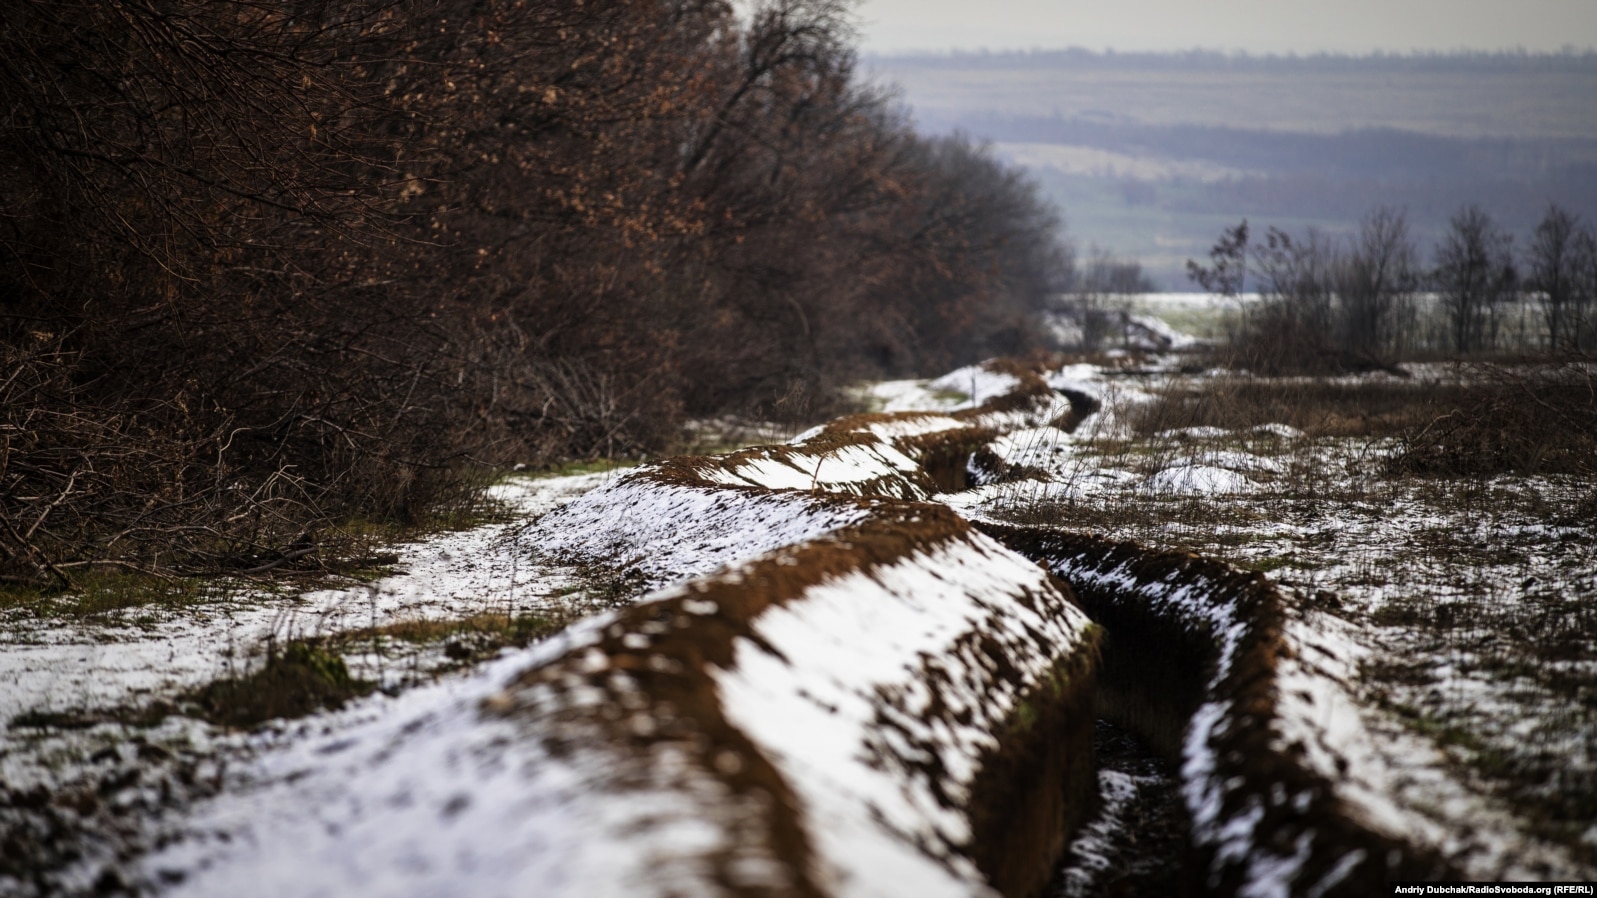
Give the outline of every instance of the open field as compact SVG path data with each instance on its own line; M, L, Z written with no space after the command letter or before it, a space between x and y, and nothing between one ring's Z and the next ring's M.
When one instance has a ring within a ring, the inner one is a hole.
M1587 868L1597 860L1597 729L1597 556L1589 551L1597 530L1597 412L1591 403L1589 370L1570 385L1577 419L1546 411L1541 434L1523 423L1476 422L1481 429L1519 428L1530 445L1517 462L1469 434L1436 435L1451 424L1500 413L1494 395L1541 395L1520 373L1477 367L1430 367L1405 380L1382 375L1331 382L1178 374L1121 376L1103 386L1110 413L1068 435L1043 431L1015 437L1005 458L1024 473L989 487L971 511L1214 556L1265 574L1290 594L1299 614L1324 616L1345 625L1352 654L1344 659L1361 714L1389 747L1409 742L1412 754L1387 748L1376 777L1390 799L1436 824L1466 826L1461 809L1495 821L1480 851L1551 851ZM1577 447L1562 455L1552 448L1568 438Z
M874 408L764 447L501 485L504 520L397 549L383 576L336 591L247 590L81 614L8 611L0 832L9 847L0 883L17 895L266 893L368 881L395 896L466 881L485 886L559 882L573 895L743 875L742 895L809 870L909 871L933 893L985 895L999 881L1076 896L1190 883L1195 894L1349 894L1392 875L1590 879L1596 867L1597 556L1597 418L1589 368L1413 366L1405 372L1315 380L1193 374L1192 358L1121 354L964 368L937 380L876 383L860 396ZM1175 707L1131 714L1123 696L1141 688ZM1020 553L1028 539L1076 546L1071 555ZM816 893L836 893L834 873L817 873ZM1203 298L1185 298L1194 316L1215 314Z
M1244 217L1299 233L1311 225L1329 233L1348 233L1363 215L1381 204L1405 209L1421 249L1426 251L1460 205L1477 202L1511 231L1524 235L1551 201L1590 217L1597 208L1597 114L1588 100L1597 90L1597 63L1591 56L1497 57L1246 58L1199 54L1038 53L884 56L867 60L876 77L899 86L921 129L931 132L962 130L993 142L997 154L1028 169L1064 212L1074 238L1141 260L1163 289L1185 289L1183 261L1201 257L1221 229Z

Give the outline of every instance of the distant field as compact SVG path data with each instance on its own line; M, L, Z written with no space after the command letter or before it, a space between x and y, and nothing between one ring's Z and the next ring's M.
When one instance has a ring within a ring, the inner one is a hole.
M1351 232L1365 213L1382 204L1405 209L1422 255L1427 255L1454 212L1465 203L1478 203L1523 242L1550 201L1597 220L1597 55L1325 58L1231 58L1213 54L1113 55L1072 52L873 57L865 63L878 79L898 84L921 129L936 133L961 130L992 142L997 153L1028 169L1063 210L1073 240L1138 258L1164 289L1187 289L1183 262L1204 253L1222 228L1246 216L1260 230L1271 224L1298 233L1311 226L1334 234Z
M1215 55L1102 55L1068 52L889 56L868 58L867 69L903 86L911 103L922 112L981 111L996 114L1129 121L1155 125L1193 124L1327 134L1362 128L1390 128L1455 138L1597 138L1597 57L1445 57L1415 60L1401 57L1306 59L1231 59Z
M1225 321L1237 313L1236 302L1214 294L1192 293L1140 294L1129 301L1133 314L1152 315L1179 331L1206 340L1219 340L1225 337Z
M1067 174L1054 168L1032 167L1031 172L1045 192L1061 207L1070 237L1082 246L1096 245L1139 260L1163 289L1180 291L1193 288L1184 275L1186 259L1203 258L1221 230L1249 213L1229 210L1222 206L1207 210L1190 208L1206 202L1207 194L1204 185L1190 181L1158 180L1144 181L1103 174ZM1312 226L1329 232L1349 226L1349 219L1331 214L1316 215L1271 215L1267 222L1298 234Z

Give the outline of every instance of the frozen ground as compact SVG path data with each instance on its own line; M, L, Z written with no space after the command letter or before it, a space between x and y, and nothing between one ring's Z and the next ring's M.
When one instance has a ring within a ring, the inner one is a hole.
M90 891L122 853L159 837L145 825L213 788L228 764L253 756L262 745L294 739L292 724L253 739L167 710L180 708L187 693L213 681L259 668L266 645L406 622L461 619L484 614L513 616L588 603L575 571L557 564L537 565L512 542L526 518L547 512L608 481L612 474L588 474L571 477L511 479L493 491L510 512L511 523L493 524L396 547L398 574L349 588L296 593L261 590L248 584L217 584L209 600L174 607L146 606L87 617L40 617L16 608L0 620L0 726L0 828L43 854L28 863L59 865L36 884L0 875L0 896ZM346 654L351 674L392 693L459 666L444 644L375 638ZM381 691L360 708L382 708L389 699ZM56 796L56 802L31 810L34 796Z
M622 783L626 802L592 801L597 783L629 774L606 763L603 739L586 759L550 750L525 722L505 724L480 709L504 700L505 678L573 650L605 628L606 614L590 617L548 642L464 670L444 646L381 638L397 624L551 611L593 614L602 600L627 602L646 589L699 575L860 521L861 507L845 498L875 481L899 479L918 491L916 465L888 444L838 446L810 458L802 447L739 454L736 461L697 472L710 490L599 476L514 481L496 490L513 521L434 538L400 551L404 573L354 588L294 594L220 586L213 596L179 607L53 620L16 613L5 623L6 726L0 757L5 779L0 815L9 854L21 849L0 869L0 895L90 894L122 891L263 894L289 883L309 894L449 891L463 876L490 889L561 884L570 895L619 892L645 882L670 890L650 859L706 844L708 819L692 811L723 787L713 776L694 787L663 754L658 790ZM818 702L823 713L802 734L809 740L844 724L838 708L858 709L857 741L891 757L892 738L870 734L885 695L917 696L919 664L972 664L964 657L979 626L986 639L1036 645L1025 661L1032 679L1051 669L1059 647L1039 634L1077 639L1086 621L1066 605L1029 622L1025 606L1051 587L1040 570L979 535L830 586L802 605L805 615L774 611L761 621L762 650L742 649L721 683L729 715L777 758L827 823L817 835L838 870L825 874L861 894L892 894L868 883L904 875L950 894L968 894L979 877L958 855L928 865L918 835L882 839L882 828L857 810L889 811L886 833L932 826L923 836L957 845L964 817L940 806L942 794L898 796L891 788L862 803L861 784L882 775L854 754L822 765L795 748L793 722ZM340 709L244 732L213 727L186 716L193 690L215 681L261 669L263 647L309 637L336 646L357 678L371 679L383 688ZM1012 710L1026 675L989 683L957 705L979 712L917 736L912 716L899 721L898 733L920 744L953 736L943 788L962 788L973 774L974 753ZM987 392L960 406L1013 388L1014 379L974 369L957 378ZM950 419L885 424L881 440L950 427ZM622 851L639 825L654 828L649 846ZM353 631L372 633L370 646L335 639ZM955 671L942 677L951 685L986 681ZM778 876L752 860L737 875ZM880 599L859 605L860 590L883 589ZM870 860L900 856L886 875ZM587 562L572 562L570 547L582 543ZM881 651L898 636L903 659Z
M1050 893L1050 898L1088 898L1095 895L1133 895L1180 894L1182 879L1182 856L1186 849L1188 821L1179 796L1179 777L1171 764L1133 735L1106 722L1098 721L1094 748L1098 763L1099 808L1072 839Z
M395 895L469 871L516 870L517 859L474 838L444 842L457 854L423 871L377 870L314 832L332 827L391 847L428 844L429 832L391 827L365 801L456 805L462 783L500 782L482 771L538 766L542 786L498 792L460 807L477 832L527 832L570 854L570 882L604 880L605 854L580 838L613 825L569 826L589 774L506 749L506 730L466 727L463 713L494 696L505 676L592 637L605 620L599 606L857 521L849 507L820 508L797 497L906 464L886 449L813 469L792 450L751 456L726 484L792 488L718 508L691 491L631 494L626 479L606 474L507 482L497 493L518 519L400 547L402 573L362 586L294 595L220 586L207 601L169 609L143 608L67 621L12 611L0 623L0 780L5 786L0 824L56 825L80 839L37 884L0 876L0 895L76 894L133 885L194 895L237 885L250 866L211 869L219 847L194 833L297 832L250 881L303 856L331 871L328 888L370 880ZM1166 390L1203 390L1210 375L1179 375L1177 359L1119 357L1050 372L1050 386L1097 400L1101 409L1074 431L1017 424L989 447L1008 467L972 490L939 498L966 516L1021 519L1210 554L1270 574L1295 604L1285 637L1296 659L1282 666L1284 738L1302 742L1311 762L1341 775L1343 798L1373 826L1431 845L1480 878L1597 878L1597 556L1592 515L1576 513L1594 485L1571 477L1496 477L1449 481L1382 477L1391 441L1318 437L1273 420L1235 429L1194 425L1143 432L1137 416ZM174 715L139 721L142 712L258 664L263 645L407 622L550 611L600 615L553 641L462 672L444 646L377 640L344 653L353 673L384 688L342 710L243 734ZM1099 894L1141 861L1125 848L1155 795L1175 788L1168 772L1134 764L1101 775L1103 809L1079 837L1059 880L1063 895ZM877 383L866 395L882 411L954 412L1015 389L1015 377L971 367L932 381ZM609 539L624 588L595 595L592 574L561 561L569 543ZM762 707L776 678L755 660L723 685L746 712ZM194 802L270 783L303 784L275 792L262 822L252 802ZM957 424L940 415L871 426L884 441ZM762 714L751 722L780 752L791 723ZM1406 383L1445 382L1459 373L1441 365L1416 367ZM385 763L386 745L401 739L418 747L404 768ZM125 862L180 833L188 835L128 875ZM584 503L545 519L553 529L528 530L523 523L582 497ZM531 814L515 798L536 792L541 803ZM684 817L681 839L708 838Z
M636 571L644 586L675 585L469 675L323 717L307 737L253 745L252 758L142 866L147 882L173 882L173 893L441 894L464 879L488 894L705 894L709 866L731 851L740 859L726 874L736 884L781 886L793 872L790 855L761 854L758 833L773 795L727 795L743 766L774 765L800 811L815 863L804 868L827 895L989 894L964 847L972 836L965 809L982 759L1022 702L1063 663L1096 631L1039 568L939 509L850 501L851 486L911 473L908 459L890 447L845 443L826 456L828 474L805 474L800 491L761 488L810 469L803 445L647 466L586 494L515 535L516 544L535 557L589 559ZM717 718L704 717L695 693L683 694L679 672L716 654L715 634L746 613L750 631L710 667ZM707 751L663 733L688 732L702 742L716 729L681 730L683 719L730 722L759 752ZM650 683L665 683L670 710L651 699ZM901 527L928 537L908 545ZM698 619L709 636L686 631Z
M1157 392L1202 393L1208 375L1158 374L1137 381L1078 368L1069 374L1074 387L1104 396L1107 414L1072 433L1047 428L1013 433L993 446L1013 467L1011 475L948 500L967 514L1048 524L1164 547L1199 551L1270 575L1297 605L1286 638L1299 660L1283 668L1284 721L1290 725L1298 692L1314 698L1298 717L1323 755L1317 763L1333 771L1346 768L1345 798L1381 830L1414 835L1480 878L1592 878L1597 865L1597 556L1593 517L1579 509L1593 501L1594 483L1572 476L1402 477L1386 473L1399 446L1387 438L1311 437L1276 421L1239 429L1189 427L1145 433L1128 426L1131 411ZM1461 375L1456 368L1419 365L1406 382L1378 373L1367 381L1411 384L1417 389Z
M135 710L143 705L201 685L252 663L252 654L267 643L381 626L398 620L449 619L496 612L508 615L545 606L551 596L570 586L570 572L556 568L537 568L505 541L519 525L511 522L440 535L421 543L398 546L400 573L351 588L292 594L265 592L246 583L218 584L212 600L181 607L144 606L72 621L34 616L25 608L13 609L0 622L0 719L12 720L27 712L87 716L98 712ZM614 475L589 474L572 477L510 480L492 491L517 520L540 515L598 486Z

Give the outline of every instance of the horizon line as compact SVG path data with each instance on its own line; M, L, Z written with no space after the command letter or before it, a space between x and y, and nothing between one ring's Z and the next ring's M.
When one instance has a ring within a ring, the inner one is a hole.
M1094 49L1078 44L1063 46L999 47L960 47L897 49L882 50L860 47L860 57L988 57L1050 55L1065 55L1102 57L1198 57L1211 59L1242 60L1436 60L1458 59L1547 60L1557 59L1597 60L1597 45L1582 47L1568 44L1556 50L1531 50L1521 46L1492 49L1461 47L1449 49L1412 48L1404 51L1376 49L1365 51L1320 50L1310 51L1256 51L1195 46L1183 49L1154 49L1120 50L1110 47Z

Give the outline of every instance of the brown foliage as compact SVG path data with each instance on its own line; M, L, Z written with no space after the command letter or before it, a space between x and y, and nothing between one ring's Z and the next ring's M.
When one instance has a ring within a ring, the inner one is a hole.
M273 6L234 0L21 0L0 14L0 386L0 574L68 583L71 565L111 562L162 567L254 569L315 543L314 527L344 515L416 520L465 494L467 467L658 451L673 442L683 414L826 407L845 381L874 370L912 371L1030 345L1029 325L1057 269L1055 224L1029 187L968 142L918 139L882 97L856 85L844 6L835 0L766 0L741 20L717 0L626 0L487 3L470 0L310 0Z

